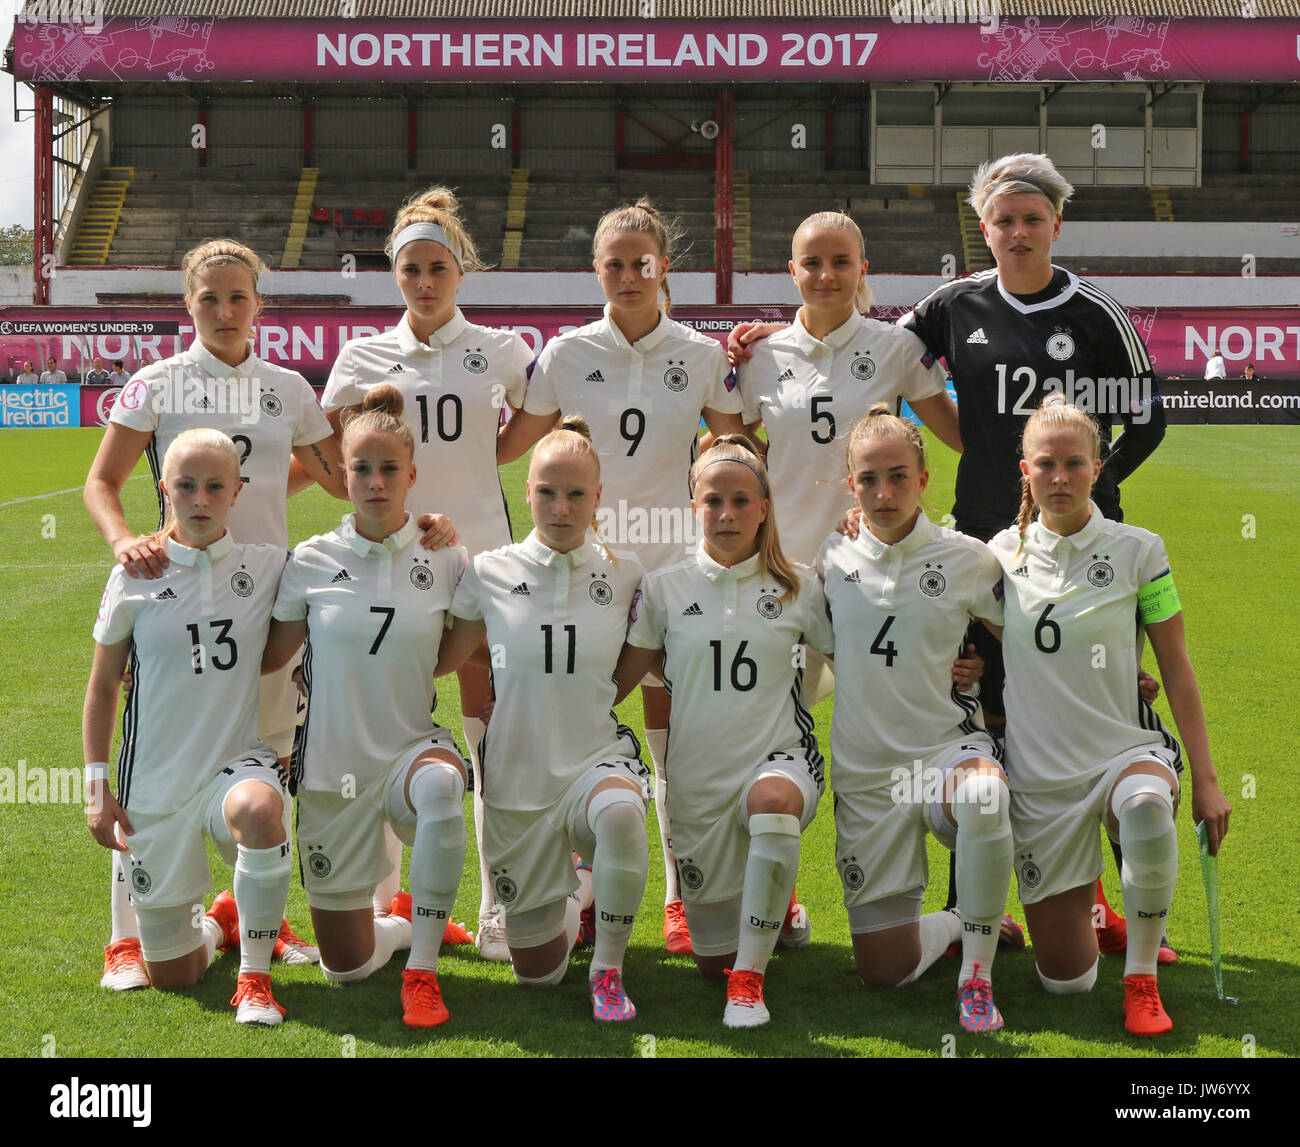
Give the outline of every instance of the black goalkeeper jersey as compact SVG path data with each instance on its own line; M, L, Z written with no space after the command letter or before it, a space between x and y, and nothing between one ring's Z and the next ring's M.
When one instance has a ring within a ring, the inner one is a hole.
M1165 432L1164 412L1144 343L1120 305L1101 290L1060 267L1053 267L1052 282L1042 292L1022 297L1001 288L996 269L951 282L931 293L899 322L921 338L932 353L946 360L956 391L964 452L959 463L953 512L960 530L985 540L1008 526L1019 514L1021 440L1027 418L1054 389L1092 414L1100 427L1103 468L1091 496L1106 517L1121 521L1119 485L1157 446ZM1125 427L1112 443L1112 428L1117 418Z

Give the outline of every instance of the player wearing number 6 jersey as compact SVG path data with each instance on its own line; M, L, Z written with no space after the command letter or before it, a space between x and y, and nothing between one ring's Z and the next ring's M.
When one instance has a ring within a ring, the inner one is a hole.
M693 505L702 530L702 546L682 562L647 575L632 611L632 626L616 674L625 695L648 670L661 666L664 682L677 693L665 764L672 777L670 813L695 961L705 977L728 979L724 1024L735 1027L757 1026L770 1019L763 995L765 972L778 938L797 876L800 832L813 820L825 780L811 716L800 701L805 642L825 653L830 651L831 633L820 588L810 570L792 565L782 552L764 467L743 435L720 438L692 467Z
M462 802L466 784L465 766L448 732L433 723L434 672L447 609L467 558L460 546L429 553L421 547L415 518L404 509L415 474L411 433L401 420L402 398L392 387L376 387L344 429L343 449L349 492L355 508L338 529L299 544L284 572L263 667L271 672L308 639L302 667L309 708L293 766L299 801L297 830L300 864L327 979L340 983L360 981L387 962L395 948L410 946L401 995L404 1021L410 1026L433 1027L449 1019L437 978L439 950L455 898L466 849ZM394 897L391 916L375 917L371 908L374 889L393 869L383 831L386 822L412 847L410 897Z
M1131 687L1145 637L1149 636L1188 757L1193 783L1193 816L1207 824L1212 855L1227 831L1230 808L1215 775L1196 678L1186 652L1181 611L1163 541L1150 532L1106 519L1090 496L1102 466L1098 431L1089 415L1052 394L1028 421L1023 439L1022 504L1017 526L1002 532L989 544L1004 570L1008 774L1012 777L1011 821L1015 840L1015 865L1041 980L1048 991L1061 994L1089 991L1097 975L1097 940L1091 921L1093 889L1101 870L1097 820L1123 845L1121 880L1128 924L1124 1008L1126 1029L1136 1035L1155 1036L1172 1030L1156 986L1157 954L1175 883L1177 864L1176 812L1182 763L1180 747Z
M604 535L634 551L648 571L679 562L696 539L687 473L698 452L701 417L713 434L742 433L741 404L722 348L713 340L671 320L667 273L672 254L672 229L647 200L607 212L598 223L593 240L593 261L607 304L603 319L550 341L539 357L523 408L503 432L498 458L504 463L520 455L554 425L558 413L581 412L588 420L600 459L605 490L601 515ZM651 677L643 685L646 738L657 772L655 797L665 858L665 935L670 953L690 952L671 845L662 764L671 704L661 682Z
M526 490L536 529L522 542L474 557L451 606L456 622L444 645L438 672L452 672L487 636L496 702L481 750L486 811L483 842L496 895L504 907L506 933L516 979L524 985L551 986L563 978L585 903L569 895L578 887L571 851L592 862L596 918L589 986L595 1020L630 1020L637 1014L622 985L622 962L645 885L648 863L645 834L646 776L635 736L615 718L613 672L626 635L629 609L643 570L632 554L607 550L589 530L600 498L600 463L583 419L570 416L533 451Z
M854 428L847 447L850 490L864 516L857 538L831 534L817 558L835 632L837 696L831 734L837 839L836 851L859 974L865 982L894 985L916 980L960 935L963 959L958 979L958 1020L967 1031L998 1031L1004 1024L992 996L991 969L1010 878L1011 842L1006 779L999 767L1000 751L983 726L976 695L955 685L950 667L973 617L1001 624L1000 567L984 544L933 524L918 505L929 478L921 434L881 403ZM927 830L958 855L957 876L960 919L946 910L922 916L919 909L928 875L925 842Z
M503 408L518 409L523 403L533 352L518 334L468 323L457 307L457 293L466 271L481 267L473 241L463 226L454 194L439 186L416 196L399 211L388 246L394 274L407 308L401 320L387 333L346 343L336 361L321 402L337 432L341 417L377 385L392 384L405 398L405 420L414 437L417 477L408 497L408 508L417 515L436 506L458 524L470 555L510 543L512 534L497 470L496 446ZM476 777L474 805L477 836L481 837L483 812L478 757L484 726L479 714L491 697L486 668L468 662L459 672L463 733ZM480 849L480 903L477 943L484 958L508 960L499 904L495 902ZM397 888L398 871L376 893L384 906Z
M283 822L284 780L271 747L256 739L260 659L284 558L283 547L235 542L225 524L241 490L237 449L228 437L212 429L189 429L178 435L166 453L159 481L171 507L168 524L151 540L151 551L165 552L169 563L156 580L132 579L120 564L111 573L94 630L96 649L83 720L90 809L87 821L96 841L122 855L148 981L158 988L183 988L198 982L220 946L240 946L237 1023L280 1024L283 1011L271 996L269 967L283 918L290 873L289 844ZM196 913L211 882L205 837L235 866L234 899L224 893L206 918ZM107 785L106 766L118 689L128 664L134 680L124 715L115 800Z

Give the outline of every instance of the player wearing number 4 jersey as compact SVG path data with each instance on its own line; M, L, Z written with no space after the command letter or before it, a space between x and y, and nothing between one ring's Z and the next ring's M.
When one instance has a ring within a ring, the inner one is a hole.
M414 437L417 475L407 500L413 515L437 507L458 524L470 555L510 543L512 533L497 471L496 446L503 409L522 407L533 352L518 334L467 323L457 306L457 293L466 271L481 267L473 242L461 222L456 198L447 188L431 188L408 202L398 214L387 248L407 310L394 328L382 335L347 342L335 364L321 402L337 432L341 417L377 385L390 384L405 398L404 418ZM469 662L458 672L464 738L476 778L474 803L476 832L481 839L483 812L478 754L484 726L479 714L491 698L486 668ZM480 848L480 901L477 944L485 959L508 960L500 909L494 898ZM398 865L377 891L377 909L385 906L398 887L401 851L397 850Z
M1097 975L1097 939L1091 923L1092 893L1101 868L1097 820L1123 845L1121 877L1128 930L1124 988L1125 1027L1134 1035L1155 1036L1172 1030L1156 986L1157 955L1177 876L1177 838L1174 823L1182 764L1180 747L1131 687L1145 637L1151 641L1186 750L1193 782L1193 816L1207 824L1212 855L1227 831L1230 807L1216 780L1196 678L1186 653L1181 611L1163 542L1156 534L1106 519L1090 496L1102 466L1095 422L1054 394L1027 422L1024 439L1022 506L1017 526L1002 532L989 544L1004 570L1008 732L1007 753L1016 870L1041 980L1048 991L1061 994L1089 991Z
M438 672L452 671L487 637L496 702L482 749L486 815L482 843L497 896L504 907L506 935L516 980L535 987L558 984L566 971L583 909L595 900L595 943L588 980L594 1018L603 1021L630 1020L637 1014L621 983L623 959L644 889L648 864L645 835L646 777L635 736L615 719L613 671L626 635L629 608L643 571L633 554L608 550L588 531L600 498L600 465L583 420L572 416L537 445L532 457L526 490L536 529L522 542L475 556L451 605L456 624L445 643ZM579 889L571 851L592 863L591 887Z
M811 571L791 564L782 553L764 467L743 435L720 438L692 467L693 503L703 532L700 549L680 563L647 575L632 611L632 624L616 675L624 695L647 670L662 664L663 680L676 695L665 764L672 779L670 813L695 961L705 977L729 976L724 1023L733 1027L757 1026L769 1020L763 993L765 975L796 883L800 833L812 822L825 781L811 716L800 701L804 643L829 653L831 636L823 595Z
M603 319L551 341L540 355L522 412L513 418L503 434L498 457L503 463L519 456L555 423L557 413L580 413L590 424L605 483L602 514L605 535L635 552L647 571L679 562L695 539L687 473L698 452L701 417L713 434L742 433L741 404L724 353L715 341L671 320L667 272L672 255L672 226L644 199L635 205L610 211L598 223L593 240L593 261L607 304ZM662 765L671 703L659 679L650 677L643 684L646 739L657 773L655 797L665 861L665 936L669 952L690 952L672 848Z
M865 982L892 985L912 982L960 936L963 959L958 979L958 1021L968 1031L996 1031L1004 1024L992 997L991 972L1010 875L1011 838L1006 784L996 743L984 730L975 693L960 690L950 667L972 617L1001 623L1000 567L983 543L933 525L918 504L928 482L923 441L915 428L878 403L853 430L847 448L850 490L863 513L862 530L855 539L831 534L817 558L835 632L837 697L831 735L837 838L836 852L859 973ZM947 911L919 914L928 872L925 845L927 830L957 854L959 917Z
M229 438L212 429L189 429L178 436L165 455L160 481L170 505L169 524L150 542L168 555L168 566L156 580L132 579L119 564L110 575L95 627L96 650L83 721L92 833L100 844L123 855L147 981L159 988L182 988L198 981L221 946L240 946L237 1023L280 1024L283 1012L270 993L269 965L282 924L290 873L289 842L283 822L284 780L271 747L255 739L258 703L258 666L284 558L282 546L234 542L225 524L240 492L238 451ZM223 893L205 918L196 913L211 882L205 837L235 866L234 897ZM118 689L128 663L134 681L124 717L115 800L105 774Z
M299 544L284 572L264 667L274 670L307 638L302 668L309 709L292 770L297 785L299 857L326 979L342 984L362 980L387 962L395 948L410 947L401 995L404 1022L411 1026L436 1026L449 1018L437 978L439 949L448 925L466 852L462 800L466 785L465 765L448 733L433 723L434 673L447 610L467 557L460 546L429 553L420 547L415 518L404 509L415 471L411 433L401 420L402 398L391 386L370 390L361 412L344 425L343 456L354 510L337 530ZM372 894L393 868L383 833L387 823L412 846L410 897L394 897L389 916L373 915Z

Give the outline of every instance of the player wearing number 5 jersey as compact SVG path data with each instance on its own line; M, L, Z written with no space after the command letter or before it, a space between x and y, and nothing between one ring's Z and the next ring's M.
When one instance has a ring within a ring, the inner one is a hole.
M240 945L240 971L235 999L238 1023L279 1024L284 1013L271 996L269 966L282 923L290 872L289 844L283 822L284 780L271 747L256 739L260 659L285 555L282 546L234 542L226 524L240 491L238 451L229 438L212 429L190 429L177 436L165 456L160 481L170 504L169 522L152 541L169 559L160 578L132 579L119 564L110 575L95 627L96 652L82 722L90 802L89 827L98 842L122 856L148 979L157 988L182 988L198 982L220 946ZM200 916L204 894L211 885L206 838L235 866L234 899L223 893L207 917ZM106 785L107 758L121 677L128 664L134 683L125 709L115 799Z
M384 334L347 343L336 361L321 402L337 432L341 417L377 385L392 384L405 398L405 420L414 437L417 477L408 497L408 508L417 515L436 506L458 524L470 555L510 543L510 524L497 470L497 439L503 408L518 409L523 403L533 352L518 334L467 323L457 306L457 292L466 272L481 267L474 244L461 220L455 195L439 186L412 199L399 211L388 246L395 278L408 308L395 327ZM481 838L483 812L478 757L484 726L479 714L491 697L486 668L468 662L459 672L463 732L476 779L474 804L476 831ZM476 939L481 953L488 959L508 960L500 906L495 902L486 870L481 867L479 921ZM376 894L385 903L397 888L398 872Z
M513 418L503 434L498 457L503 463L519 456L554 424L558 414L580 412L590 424L605 483L601 517L604 535L633 550L648 571L679 562L695 539L695 521L691 512L688 473L698 451L701 417L713 434L742 433L741 404L722 348L713 340L671 320L667 271L672 257L673 229L646 200L606 213L598 223L593 240L593 262L607 303L603 319L551 341L540 355L522 412ZM670 705L660 681L650 677L643 685L646 739L657 773L655 797L665 861L665 935L670 953L690 952L670 839L662 765Z
M438 672L452 671L486 637L491 656L495 705L482 749L486 817L482 842L497 897L504 906L506 934L516 979L524 985L551 986L563 978L585 904L569 895L578 887L571 851L592 862L596 918L589 986L594 1018L605 1021L629 1020L637 1014L622 985L622 962L645 885L648 862L645 837L646 777L635 736L615 718L613 672L626 635L629 608L643 572L634 555L608 550L588 531L600 498L600 463L582 419L570 416L534 450L526 489L536 529L522 542L474 557L451 606L457 622L445 644Z
M706 977L728 979L724 1024L735 1027L757 1026L770 1019L763 997L764 978L793 892L798 866L800 833L812 821L824 786L823 762L800 691L805 642L828 653L832 638L820 587L809 569L791 564L782 552L764 467L743 435L722 437L692 467L693 503L704 535L699 549L680 563L647 575L633 609L628 641L616 673L623 694L661 661L663 680L676 696L665 765L672 778L670 813L695 962Z
M1022 507L1017 526L1001 533L989 544L1004 570L1008 773L1013 783L1011 810L1016 869L1040 977L1047 991L1063 994L1089 991L1097 975L1097 940L1091 921L1093 890L1101 869L1098 821L1123 845L1121 880L1128 925L1124 1004L1125 1026L1133 1035L1156 1036L1172 1029L1156 986L1157 954L1177 875L1177 838L1174 823L1182 764L1180 747L1131 687L1145 637L1150 638L1191 767L1194 820L1206 822L1213 854L1227 831L1230 808L1215 775L1196 678L1186 652L1181 609L1163 542L1156 534L1106 519L1090 496L1102 466L1096 425L1088 415L1053 394L1027 422L1024 439Z
M864 514L857 538L831 534L817 560L835 630L837 697L831 733L837 838L836 851L857 965L863 981L891 986L916 980L960 935L963 959L958 979L958 1020L967 1031L999 1030L1004 1024L992 997L991 970L1010 878L1011 840L1006 779L999 767L1000 751L984 729L976 695L955 685L950 667L972 618L1001 623L1000 566L984 544L933 524L918 505L929 479L919 430L878 403L854 429L848 442L849 489ZM925 842L927 830L958 855L957 886L961 919L946 911L921 916L920 907L928 875Z
M360 981L385 964L395 948L410 946L401 995L404 1021L411 1026L436 1026L449 1018L437 978L439 950L454 902L466 848L462 804L466 783L465 765L447 731L433 724L434 673L447 610L467 557L459 546L430 553L421 547L415 517L404 509L414 475L412 434L401 420L402 398L392 387L376 387L366 395L363 411L345 425L342 451L354 510L338 529L296 546L281 584L264 666L271 671L288 658L306 636L303 673L309 708L292 769L297 788L299 857L326 978L337 983ZM383 833L386 822L412 847L410 897L395 896L390 916L373 916L372 893L393 868Z

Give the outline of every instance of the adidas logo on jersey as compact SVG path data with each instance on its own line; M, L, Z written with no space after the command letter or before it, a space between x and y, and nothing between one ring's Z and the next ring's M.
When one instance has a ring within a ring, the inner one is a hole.
M697 602L694 602L682 611L682 616L702 616L702 610Z
M168 587L159 593L153 595L155 600L178 600L178 596L172 588Z
M967 344L982 344L987 345L988 340L981 326L966 339Z
M386 373L390 375L403 373L406 368L401 364L394 364Z
M337 574L331 579L331 584L354 580L345 568L341 568Z
M776 379L777 383L780 383L793 380L795 376L792 368L788 368Z
M510 591L511 595L531 596L530 591L526 583L520 583Z
M855 570L850 573L845 575L843 581L851 583L860 583L861 581L860 570Z
M584 381L595 383L603 383L605 380L599 369L597 369L586 376Z
M1016 576L1024 578L1028 578L1029 574L1027 564L1026 564L1012 571L1012 576Z

